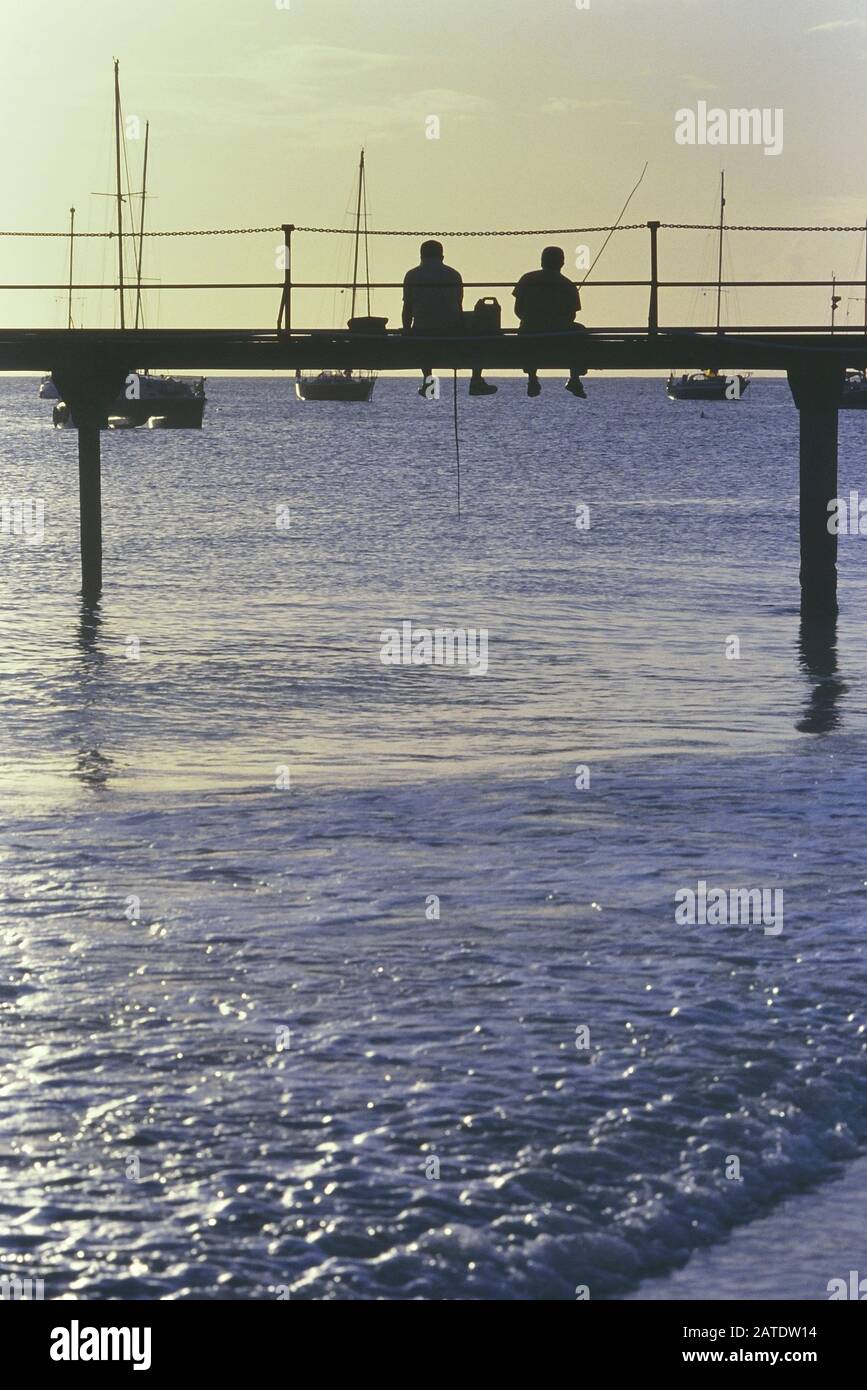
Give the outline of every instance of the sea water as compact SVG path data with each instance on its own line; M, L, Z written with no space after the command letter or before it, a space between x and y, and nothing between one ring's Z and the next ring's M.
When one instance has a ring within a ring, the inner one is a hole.
M740 404L669 403L660 380L590 380L582 402L551 377L531 402L520 379L502 380L496 398L459 397L460 521L450 378L430 401L407 379L380 380L370 405L296 402L288 380L211 380L205 430L103 434L105 592L97 609L79 599L76 434L53 430L33 379L0 381L0 496L42 503L43 535L0 534L0 1273L44 1278L46 1298L386 1298L827 1297L827 1282L850 1271L852 1201L861 1200L867 1127L867 863L862 832L867 738L867 539L840 538L841 616L836 633L798 626L797 417L784 382L757 381ZM783 930L770 935L759 922L677 922L676 895L699 885L781 893ZM384 630L485 630L488 668L381 660ZM866 419L841 415L841 496L860 483Z

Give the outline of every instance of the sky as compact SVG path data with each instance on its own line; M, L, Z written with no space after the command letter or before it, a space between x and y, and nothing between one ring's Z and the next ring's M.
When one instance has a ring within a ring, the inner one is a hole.
M867 72L867 0L578 0L406 0L149 0L145 7L108 0L0 0L0 187L3 191L0 230L64 230L74 204L77 231L106 231L113 220L113 65L119 57L125 116L151 120L147 223L154 230L296 225L349 227L358 150L365 146L371 227L446 231L578 227L613 222L646 161L649 167L624 221L715 222L721 169L726 171L728 220L741 223L864 224L867 213L863 94ZM271 291L172 291L156 287L175 280L277 280L278 234L151 242L145 250L146 319L153 326L272 326L279 297ZM726 241L726 271L736 279L857 277L864 275L864 236L733 233ZM614 236L584 292L583 322L631 327L647 320L646 290L593 288L593 280L647 278L649 238L644 230ZM771 157L759 146L682 145L675 140L676 112L704 101L711 107L783 110L783 150ZM513 280L535 265L549 237L445 239L446 257L469 280ZM825 289L727 291L723 313L730 324L827 322L830 296ZM68 243L2 237L2 283L63 282L67 272ZM663 278L714 278L716 251L712 234L663 231L659 267ZM351 238L295 234L294 279L341 280L349 273ZM64 325L67 299L62 292L0 291L0 313L8 326ZM345 295L299 288L292 299L297 326L340 326L349 313ZM397 281L417 258L418 238L371 240L371 278ZM714 295L669 290L660 301L663 324L710 323ZM100 283L114 280L116 249L106 240L76 246L76 277ZM81 292L73 297L76 324L105 327L117 322L117 294ZM560 237L575 279L600 248L601 235ZM841 290L841 320L863 317L863 292ZM399 292L376 293L374 310L399 322ZM143 139L126 141L134 191L139 191ZM511 324L509 289L495 291Z

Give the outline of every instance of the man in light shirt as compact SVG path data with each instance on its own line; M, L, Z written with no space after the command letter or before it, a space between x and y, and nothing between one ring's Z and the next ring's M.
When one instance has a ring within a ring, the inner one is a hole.
M438 241L430 240L423 243L420 250L420 264L407 272L403 285L403 311L402 320L404 331L426 336L444 336L463 334L463 282L459 273L444 263L444 249ZM468 394L475 396L491 395L497 392L497 386L484 381L481 367L473 367ZM432 378L432 368L423 368L424 383L419 389L419 395L427 396Z

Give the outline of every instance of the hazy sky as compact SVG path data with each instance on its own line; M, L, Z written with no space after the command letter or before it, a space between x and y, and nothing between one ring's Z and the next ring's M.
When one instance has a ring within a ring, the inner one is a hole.
M867 75L867 0L591 0L586 11L571 0L296 0L285 10L271 0L153 0L129 6L114 0L0 0L2 229L63 229L75 204L78 230L106 230L111 225L113 176L112 57L120 58L125 111L151 120L150 227L171 229L295 223L347 226L358 148L366 145L372 226L432 229L578 226L613 220L646 160L650 168L625 220L713 221L720 171L726 169L731 222L862 223L866 216L863 92ZM863 238L731 236L730 266L737 278L862 274ZM145 275L157 279L271 279L277 236L148 243ZM675 112L703 100L718 107L783 108L785 148L775 159L756 147L680 146L675 141ZM151 324L272 324L277 312L273 294L152 292L147 309ZM510 279L536 264L544 239L447 243L447 259L471 279ZM731 321L820 321L828 312L824 290L787 294L745 291L726 302ZM0 239L2 282L64 279L67 249L63 242ZM661 273L673 279L715 273L711 237L668 232L661 243ZM297 237L295 278L333 280L347 274L349 239ZM644 291L587 291L583 321L627 325L647 318ZM16 324L65 322L62 294L2 293L3 321ZM644 232L616 236L595 274L601 279L647 275L647 238ZM373 279L397 280L416 257L417 243L375 239L371 247ZM295 322L329 325L346 319L345 303L313 290L295 295ZM79 277L113 279L115 250L107 241L79 246ZM662 303L663 321L710 320L711 303L672 293ZM76 319L87 325L113 322L112 295L76 295ZM382 292L375 305L397 322L400 296ZM141 168L141 140L127 148L132 171ZM440 120L440 139L426 139L426 120ZM562 239L571 262L580 238ZM843 304L853 318L864 313L861 304ZM586 238L594 254L602 238Z

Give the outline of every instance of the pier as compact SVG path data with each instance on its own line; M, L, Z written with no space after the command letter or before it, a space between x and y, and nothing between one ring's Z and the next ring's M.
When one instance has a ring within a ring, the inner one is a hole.
M102 588L102 529L100 472L100 430L106 426L110 403L120 394L127 376L138 369L267 372L353 368L381 371L467 370L480 361L487 370L521 370L529 356L540 369L569 369L578 343L588 369L613 371L687 369L785 371L800 418L800 579L802 612L806 618L832 616L837 612L837 538L828 531L828 502L837 495L837 420L846 369L867 369L867 328L761 324L734 330L660 324L660 296L665 290L692 288L800 288L856 285L867 294L863 281L672 281L659 278L659 229L709 230L713 227L651 222L624 227L558 229L496 235L551 237L587 233L644 231L650 238L650 277L646 280L593 280L592 289L632 287L649 292L647 322L639 326L591 328L582 333L519 334L513 329L482 335L424 337L395 330L372 334L293 326L293 294L303 290L352 288L341 284L293 281L293 234L299 231L344 234L346 229L297 228L288 223L272 228L234 229L223 234L283 233L285 272L282 281L160 285L160 289L271 290L280 300L275 327L257 329L56 329L0 328L0 372L50 371L78 430L82 590L87 597L97 598ZM0 285L0 290L93 290L123 294L123 285L17 285ZM864 228L765 228L729 230L805 232L830 231L864 232ZM465 282L465 289L511 290L513 282ZM400 290L400 282L371 283L371 290ZM369 232L418 239L426 232ZM450 238L468 233L437 233Z

